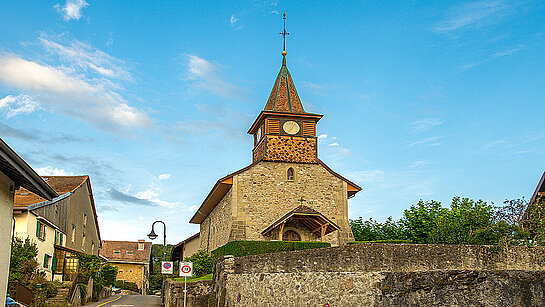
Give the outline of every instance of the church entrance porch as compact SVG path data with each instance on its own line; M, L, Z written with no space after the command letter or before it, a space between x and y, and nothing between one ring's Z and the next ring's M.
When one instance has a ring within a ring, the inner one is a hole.
M301 232L305 232L309 233L309 238L303 238L303 240L314 241L318 239L323 242L325 235L340 229L337 225L320 213L304 205L301 205L288 213L265 229L262 233L264 236L269 237L274 240L285 241L301 241Z

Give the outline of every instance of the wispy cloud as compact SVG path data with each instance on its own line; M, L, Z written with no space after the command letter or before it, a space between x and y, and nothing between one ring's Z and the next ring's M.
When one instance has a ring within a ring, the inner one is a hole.
M432 147L441 145L439 144L441 143L437 141L441 138L438 136L433 136L435 137L431 137L417 140L408 144L408 147L423 146L430 146Z
M217 95L228 98L241 99L245 99L244 89L234 84L227 82L220 74L221 65L213 63L195 55L186 55L187 62L186 63L187 67L186 76L186 80L192 82L194 87L197 89L209 91Z
M167 180L171 178L171 174L160 174L158 177L159 180Z
M509 48L494 52L494 53L483 59L478 61L466 64L462 66L462 70L466 70L486 63L492 60L512 55L517 52L525 48L525 46L523 45L518 45L517 47Z
M123 203L134 205L154 206L157 204L155 204L148 199L138 197L131 195L124 191L121 191L117 189L112 188L107 191L107 192L109 196L110 196L112 200L117 201Z
M7 118L11 118L20 114L29 114L40 108L39 103L32 98L32 97L28 95L21 94L16 96L10 95L0 99L0 110L5 112Z
M417 121L411 123L411 127L410 132L413 133L418 133L423 132L429 130L434 127L442 125L444 122L443 120L430 118L431 119L425 119Z
M122 86L113 79L130 77L124 69L119 65L120 61L95 48L76 41L67 46L40 37L41 44L50 52L54 52L65 61L65 65L52 66L45 63L31 60L12 54L0 54L0 82L15 90L22 92L19 96L4 97L4 105L18 106L7 115L26 113L36 110L38 105L46 111L59 112L105 129L120 128L124 129L141 128L149 128L153 124L147 113L132 106L123 97L120 93Z
M91 71L104 77L111 78L133 80L132 76L124 66L124 62L106 53L99 49L95 48L88 44L83 43L77 40L74 40L64 45L44 37L40 37L39 40L47 51L58 56L61 62L68 64L73 68L77 69L81 72L86 72Z
M236 30L239 30L243 28L243 25L239 22L239 18L234 15L231 15L229 22L232 28Z
M82 16L82 10L83 8L88 6L89 5L86 1L82 0L67 0L64 6L59 5L61 4L56 4L55 6L56 10L60 13L65 21L74 20L79 20Z
M446 33L461 30L459 31L475 28L479 28L488 25L500 22L502 18L513 13L513 5L504 1L485 0L468 3L452 8L448 14L448 18L437 25L433 30L440 33Z
M34 128L17 129L5 124L0 123L0 134L4 137L8 137L17 138L25 141L34 142L56 143L63 142L89 142L90 139L61 132L52 133L50 134L44 133L44 130L32 129Z

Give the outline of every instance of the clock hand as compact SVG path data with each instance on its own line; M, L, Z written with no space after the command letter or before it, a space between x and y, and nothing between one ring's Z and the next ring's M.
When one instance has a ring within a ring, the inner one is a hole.
M294 126L295 126L295 122L293 122L289 130L291 133Z

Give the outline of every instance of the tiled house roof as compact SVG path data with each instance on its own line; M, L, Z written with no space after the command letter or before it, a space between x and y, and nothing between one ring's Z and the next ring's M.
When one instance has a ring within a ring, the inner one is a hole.
M136 262L149 263L150 256L152 243L150 242L146 242L143 240L137 242L133 241L116 241L102 240L102 248L99 252L100 256L107 258L109 262L124 261ZM138 249L140 243L144 245L142 250Z
M50 186L60 195L70 192L72 192L82 185L89 177L85 175L83 176L42 176L43 180ZM14 207L26 207L33 204L38 203L45 201L45 199L35 194L24 188L21 188L15 192Z

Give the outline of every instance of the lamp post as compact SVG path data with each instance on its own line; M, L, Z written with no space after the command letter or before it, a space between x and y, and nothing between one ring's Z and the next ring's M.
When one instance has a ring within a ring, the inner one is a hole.
M154 225L159 222L163 224L164 228L164 233L163 254L163 261L166 261L165 256L166 258L166 225L164 222L160 221L157 221L153 222L152 227L150 234L148 234L148 239L152 240L156 239L158 236L154 231ZM165 276L166 275L162 274L162 281L161 302L161 306L164 307L164 301L165 281Z

